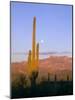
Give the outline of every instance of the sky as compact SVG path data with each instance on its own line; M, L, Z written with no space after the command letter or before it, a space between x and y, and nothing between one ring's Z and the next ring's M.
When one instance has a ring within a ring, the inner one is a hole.
M72 6L70 5L61 5L45 4L28 3L16 2L11 2L11 51L12 53L19 52L28 52L31 48L32 44L32 40L33 24L33 19L35 15L36 17L36 42L39 42L39 46L40 52L72 52Z

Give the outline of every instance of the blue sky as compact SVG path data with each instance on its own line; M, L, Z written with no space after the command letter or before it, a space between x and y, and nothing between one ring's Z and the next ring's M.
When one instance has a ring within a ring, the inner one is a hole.
M72 52L72 6L60 5L43 4L37 4L16 2L11 2L11 51L12 53L17 52L28 52L30 48L31 50L32 40L33 23L33 17L36 16L36 41L39 42L40 48L40 52L62 52L66 51L68 52ZM40 41L44 40L43 41L43 42Z

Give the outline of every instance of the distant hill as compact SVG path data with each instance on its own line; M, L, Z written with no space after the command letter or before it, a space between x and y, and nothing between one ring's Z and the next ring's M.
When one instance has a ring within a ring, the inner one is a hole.
M43 59L39 60L39 80L41 76L42 77L47 78L48 76L48 72L52 81L53 77L52 79L53 75L57 75L58 80L61 79L59 80L63 79L67 80L66 79L68 75L71 81L72 77L72 58L67 56L50 56L50 57ZM25 74L27 74L27 63L28 62L24 61L22 62L18 63L20 62L12 63L11 64L11 71L12 77L14 77L20 73Z

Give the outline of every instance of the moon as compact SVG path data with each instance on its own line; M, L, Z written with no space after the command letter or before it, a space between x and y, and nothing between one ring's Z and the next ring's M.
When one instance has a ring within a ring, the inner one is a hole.
M41 40L41 43L44 43L44 40Z

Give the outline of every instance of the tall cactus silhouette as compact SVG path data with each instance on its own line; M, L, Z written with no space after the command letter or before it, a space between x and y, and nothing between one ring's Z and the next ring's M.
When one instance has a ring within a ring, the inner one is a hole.
M38 77L38 73L39 61L39 43L36 44L36 17L34 17L33 22L33 26L32 39L32 50L33 51L29 50L28 61L28 67L29 77L31 81L31 84L35 84L36 82L36 78Z

